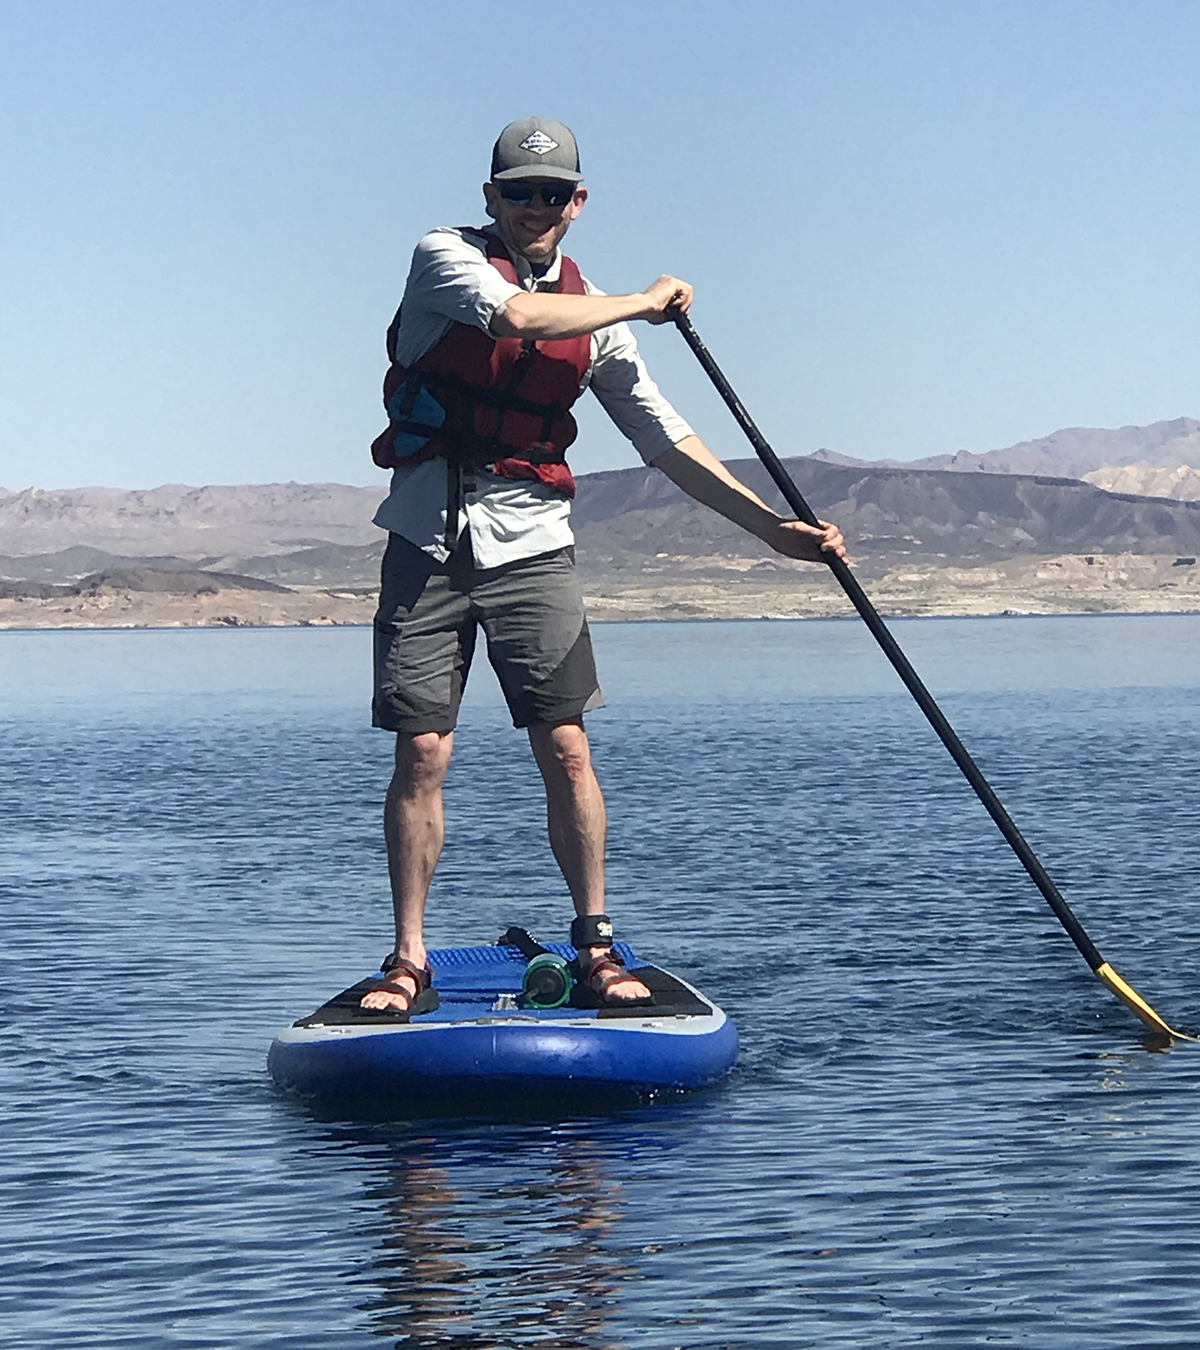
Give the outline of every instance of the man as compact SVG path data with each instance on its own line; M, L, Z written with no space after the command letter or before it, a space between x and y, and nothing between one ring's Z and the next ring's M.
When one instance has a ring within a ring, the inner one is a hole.
M647 1002L650 991L618 964L604 907L605 810L581 716L602 704L576 570L568 515L575 486L564 457L577 432L569 407L588 386L643 457L690 495L791 557L813 560L845 552L839 530L783 519L734 478L663 398L646 372L626 321L668 322L673 308L688 311L693 287L664 275L644 291L608 296L589 284L558 247L587 200L574 136L560 122L532 117L506 126L494 146L490 179L482 187L491 224L481 229L437 229L419 242L388 344L392 364L384 386L390 426L371 447L377 464L394 469L392 487L374 522L389 531L376 626L374 723L397 733L395 769L384 812L395 921L395 949L362 1006L416 1015L437 1006L422 936L425 901L443 843L442 786L450 759L456 715L479 627L517 727L525 728L545 784L550 843L575 905L571 939L579 954L580 986L597 1003Z

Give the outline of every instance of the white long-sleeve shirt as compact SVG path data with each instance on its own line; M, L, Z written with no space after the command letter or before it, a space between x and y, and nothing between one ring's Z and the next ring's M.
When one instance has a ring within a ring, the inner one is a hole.
M395 354L400 365L411 366L443 337L453 322L468 323L488 333L493 316L519 291L552 290L560 278L561 254L536 278L527 259L510 253L521 285L510 284L489 261L479 236L454 228L439 228L424 236L416 247L403 298ZM540 483L502 478L480 471L475 475L476 489L466 492L457 530L460 536L468 525L476 566L486 569L570 545L574 538L569 523L570 501ZM646 370L629 325L622 322L598 330L591 338L591 361L583 381L647 464L693 432L661 394ZM405 537L440 561L446 560L446 462L440 458L394 469L391 490L374 518L374 524ZM584 279L589 294L602 293Z

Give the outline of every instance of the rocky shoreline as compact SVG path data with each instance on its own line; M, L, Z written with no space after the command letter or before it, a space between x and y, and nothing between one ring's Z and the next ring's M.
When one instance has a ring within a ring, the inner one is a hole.
M891 616L954 616L1200 612L1200 566L1195 559L1163 554L1062 555L958 566L920 562L904 563L863 579L880 613ZM0 629L89 629L187 627L333 626L370 624L375 608L374 588L250 587L213 578L208 586L191 585L184 594L101 583L71 594L21 595L0 599ZM821 565L801 565L766 573L747 559L697 572L682 559L664 558L656 573L644 569L629 575L583 576L592 621L778 618L825 618L853 613L843 593Z

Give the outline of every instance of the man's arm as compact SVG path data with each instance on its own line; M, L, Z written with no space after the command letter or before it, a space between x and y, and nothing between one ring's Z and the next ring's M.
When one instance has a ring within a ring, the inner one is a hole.
M623 295L566 295L553 292L524 292L510 297L489 323L489 330L495 337L515 337L537 341L565 339L591 333L617 323L634 320L662 323L668 321L668 310L677 307L686 312L692 301L692 286L664 274L645 291Z
M825 561L827 552L846 558L843 536L836 526L822 521L823 529L815 529L800 521L783 519L736 478L696 435L690 435L650 462L687 494L764 541L783 555L809 561Z

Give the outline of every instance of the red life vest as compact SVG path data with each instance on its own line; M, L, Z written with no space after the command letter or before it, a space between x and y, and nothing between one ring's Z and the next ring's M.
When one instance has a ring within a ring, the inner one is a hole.
M500 477L538 481L571 498L575 493L575 481L565 461L565 452L577 437L577 425L569 410L579 396L591 359L591 335L559 340L538 341L493 337L473 325L455 322L437 344L408 368L394 359L400 316L398 311L388 332L388 353L392 363L384 380L384 403L390 419L388 428L371 444L373 460L383 469L445 457L453 477L480 467ZM517 285L516 269L501 241L485 233L488 261L509 281ZM557 294L587 294L577 265L563 255Z

